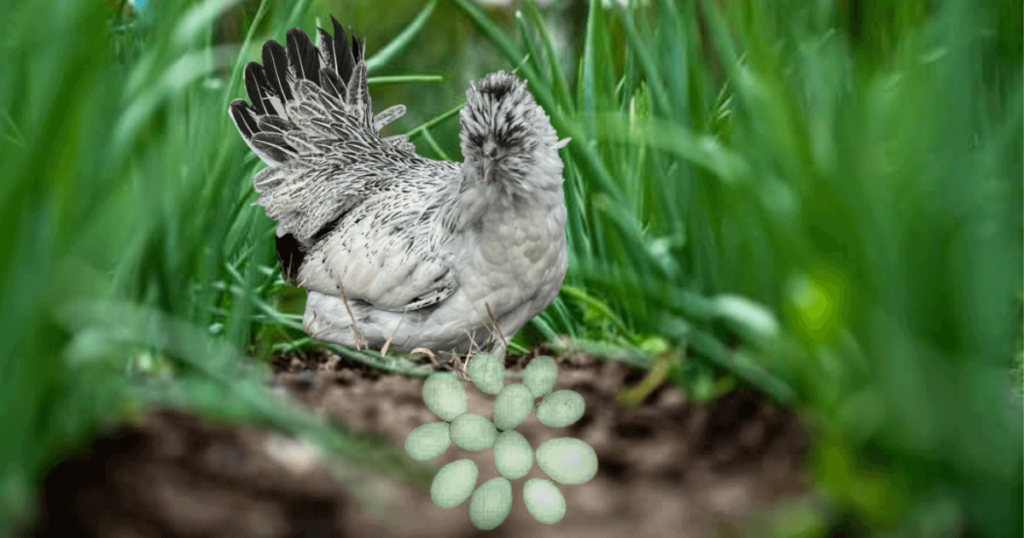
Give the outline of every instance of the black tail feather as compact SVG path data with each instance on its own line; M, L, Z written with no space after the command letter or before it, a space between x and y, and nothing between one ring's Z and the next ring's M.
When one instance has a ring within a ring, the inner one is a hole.
M298 153L285 139L283 135L277 133L267 132L258 132L253 135L251 142L254 148L274 161L281 163L285 162L293 158L297 157Z
M258 121L248 103L241 99L235 99L230 105L230 113L237 127L245 139L249 139L256 133L260 131Z
M256 62L249 62L246 66L244 72L244 81L245 89L254 110L261 115L274 112L270 100L273 91L268 80L264 69L262 65Z
M354 56L349 48L347 35L341 25L332 15L331 18L334 31L333 47L334 51L335 70L344 82L350 80L352 72L357 62L363 58Z
M294 128L293 124L290 121L275 115L266 115L258 118L257 123L258 131L282 134Z
M349 27L350 32L352 41L352 54L354 58L361 59L363 58L363 47L357 35Z
M288 59L285 47L275 40L268 40L264 45L262 51L262 58L264 67L270 84L277 94L283 96L283 101L289 101L294 98L289 85L287 82L288 64Z
M287 50L289 62L297 79L309 80L315 84L319 85L319 76L320 68L318 51L306 33L297 27L287 31Z
M334 69L336 65L334 57L334 47L333 38L324 28L317 28L319 42L318 47L321 63L321 68L327 68Z
M322 87L326 90L333 96L338 98L344 101L346 94L346 84L344 81L335 70L325 68L321 70L321 81L323 82Z

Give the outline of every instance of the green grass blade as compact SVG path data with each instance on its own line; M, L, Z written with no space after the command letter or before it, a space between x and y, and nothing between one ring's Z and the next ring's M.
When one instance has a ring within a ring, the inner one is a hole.
M560 64L560 58L556 51L550 34L547 30L543 20L534 0L528 0L523 4L533 26L540 34L544 44L545 52L551 67L551 79L554 85L554 90L559 105L565 108L567 114L574 115L575 108L564 72Z
M370 86L389 84L422 83L428 82L433 83L442 82L445 78L440 75L398 75L394 76L376 76L367 78L367 84Z
M373 71L382 67L392 61L408 47L425 26L437 5L439 0L430 0L411 22L391 41L372 56L366 60L368 71Z

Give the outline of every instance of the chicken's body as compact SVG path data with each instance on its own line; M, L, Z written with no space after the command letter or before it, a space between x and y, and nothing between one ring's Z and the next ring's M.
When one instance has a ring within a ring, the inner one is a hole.
M506 344L492 326L492 312L505 341L556 298L568 265L565 231L566 212L561 187L562 163L556 151L561 147L547 117L514 75L492 74L466 92L468 102L461 115L464 164L421 158L404 137L379 138L378 130L405 110L397 106L373 117L361 47L354 35L351 50L336 20L334 39L321 29L319 49L297 28L288 33L288 50L273 40L264 45L263 65L252 63L246 68L246 88L253 106L236 99L230 110L242 136L269 167L256 175L253 182L269 217L278 219L278 250L283 272L309 291L303 328L319 340L357 347L381 348L388 340L393 350L407 352L420 347L440 352L467 351L494 344L493 353L503 357Z
M360 337L377 349L394 334L391 345L396 350L409 351L417 347L440 351L469 350L473 341L477 350L492 341L489 305L505 338L510 338L530 319L546 307L557 295L568 264L564 232L565 211L560 190L518 207L491 208L484 203L473 209L475 192L467 191L459 197L465 219L439 251L443 259L451 260L456 288L450 296L434 305L406 312L383 309L363 300L349 300L353 315L349 316L339 292L325 294L310 287L304 324L308 332L322 340L355 347L354 335L349 326L354 316ZM346 265L336 254L306 265L299 278L322 279L329 284L331 268ZM340 230L326 241L323 252L342 252L340 246L355 231ZM405 279L399 286L406 285L411 280Z

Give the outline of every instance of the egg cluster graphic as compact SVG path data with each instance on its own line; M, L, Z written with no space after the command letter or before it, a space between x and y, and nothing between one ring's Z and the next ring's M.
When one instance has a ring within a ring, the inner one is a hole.
M428 408L443 421L421 425L411 432L405 442L405 450L416 461L426 461L441 455L453 443L466 450L479 451L492 448L496 467L501 475L476 487L479 469L471 459L463 459L447 464L437 472L431 486L431 499L440 508L454 508L470 498L469 513L472 522L478 529L489 530L498 527L508 516L512 503L512 481L524 477L536 463L550 479L531 478L523 486L524 501L529 512L538 522L549 524L558 523L566 514L566 501L555 482L570 485L582 484L593 478L597 471L597 458L593 448L581 440L569 437L552 439L540 445L535 454L526 438L514 429L535 410L539 421L548 427L559 428L573 424L583 416L585 408L584 399L573 390L552 391L557 375L557 365L551 357L538 356L525 367L522 383L504 384L504 366L490 354L478 354L471 358L468 367L469 378L481 391L495 396L493 422L482 415L468 413L468 398L460 381L455 373L436 373L427 378L423 388L423 399Z

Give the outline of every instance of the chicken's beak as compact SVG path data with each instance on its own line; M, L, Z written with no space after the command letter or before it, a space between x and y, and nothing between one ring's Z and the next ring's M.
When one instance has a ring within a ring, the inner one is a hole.
M481 182L486 182L490 174L493 167L493 160L486 160L482 169L481 178Z

